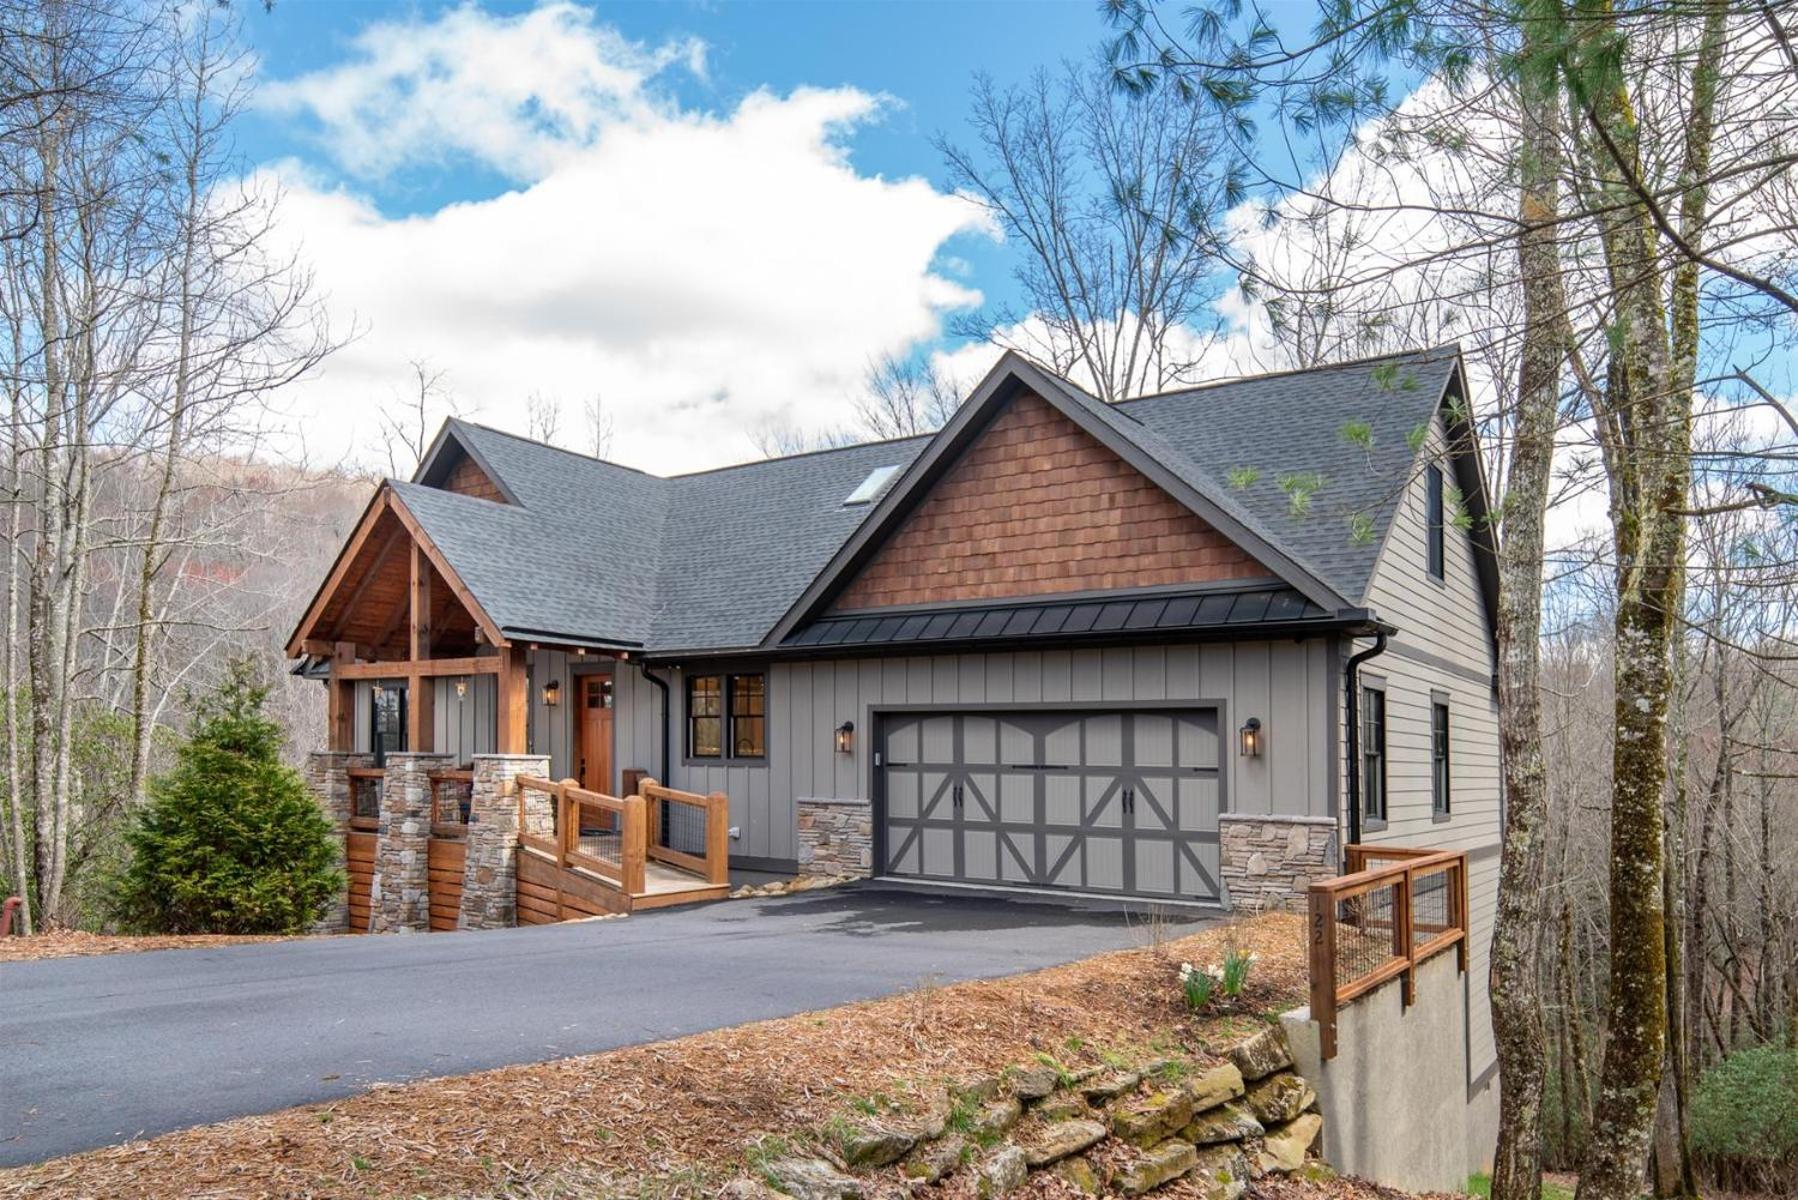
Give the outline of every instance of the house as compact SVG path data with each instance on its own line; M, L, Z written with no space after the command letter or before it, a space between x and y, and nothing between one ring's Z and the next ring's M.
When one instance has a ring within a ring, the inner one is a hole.
M1464 368L1452 347L1195 387L1107 405L1023 357L1006 354L939 433L662 478L452 419L411 480L383 483L287 645L300 670L326 682L331 746L313 759L314 783L351 842L351 917L378 928L506 922L535 919L721 894L724 865L1218 904L1283 901L1337 870L1345 842L1468 850L1469 978L1483 981L1496 884L1501 809L1494 647L1496 572L1480 463L1463 420ZM1469 1036L1470 1083L1489 1083L1494 1055L1482 1001ZM436 847L465 829L459 857Z

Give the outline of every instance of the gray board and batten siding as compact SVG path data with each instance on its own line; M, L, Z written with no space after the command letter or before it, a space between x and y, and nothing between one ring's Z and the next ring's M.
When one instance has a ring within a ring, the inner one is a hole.
M768 676L768 754L764 760L691 761L684 756L684 675L713 669L699 666L656 670L668 683L677 718L672 725L672 786L697 792L724 791L731 799L732 855L790 863L797 855L796 802L809 799L870 800L874 783L875 719L886 710L942 711L1000 707L1081 710L1158 705L1171 708L1222 703L1222 783L1231 811L1326 816L1334 813L1331 723L1335 707L1330 638L815 660L767 664L732 663L730 671L765 669ZM660 693L632 668L618 671L615 734L619 762L654 770L660 756ZM1270 750L1250 760L1235 753L1235 730L1248 715L1260 717ZM846 720L857 726L851 753L837 752L833 731Z

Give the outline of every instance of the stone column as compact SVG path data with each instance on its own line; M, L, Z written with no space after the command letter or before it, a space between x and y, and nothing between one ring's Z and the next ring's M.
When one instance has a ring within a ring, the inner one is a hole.
M382 790L380 822L370 902L372 932L423 932L429 929L428 866L431 806L430 774L453 766L449 755L417 752L397 752L386 755L386 774Z
M797 857L799 874L805 876L866 878L871 874L873 834L872 807L870 800L802 797L797 800Z
M1219 817L1220 862L1222 879L1230 906L1248 909L1287 908L1302 904L1312 881L1333 877L1337 873L1339 856L1337 819L1331 817L1225 814Z
M347 873L344 860L345 842L351 811L351 794L348 770L369 765L370 755L344 751L314 751L307 755L304 773L305 783L334 830L338 869L345 872L345 886L334 899L331 907L314 927L314 932L329 933L347 932L349 925Z
M472 788L459 928L468 929L506 928L515 924L516 886L516 857L520 827L518 775L549 776L549 758L545 755L476 754L472 761ZM522 831L537 836L551 836L554 818L547 795L527 792L528 807Z

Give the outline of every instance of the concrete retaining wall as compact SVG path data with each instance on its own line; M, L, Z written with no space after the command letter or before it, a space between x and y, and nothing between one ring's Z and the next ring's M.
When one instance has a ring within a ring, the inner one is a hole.
M1339 1010L1336 1058L1321 1061L1319 1031L1307 1008L1285 1014L1283 1020L1298 1071L1313 1084L1329 1120L1324 1132L1323 1156L1336 1170L1412 1191L1459 1191L1471 1174L1489 1168L1497 1130L1497 1078L1472 1087L1468 1073L1468 977L1458 969L1457 956L1451 951L1430 959L1417 970L1415 1003L1408 1009L1402 1006L1402 979L1394 979Z

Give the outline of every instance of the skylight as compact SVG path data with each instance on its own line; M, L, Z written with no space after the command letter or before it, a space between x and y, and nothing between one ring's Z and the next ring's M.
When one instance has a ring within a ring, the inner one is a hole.
M844 506L864 505L873 501L900 470L899 465L889 465L876 468L855 488L843 502Z

